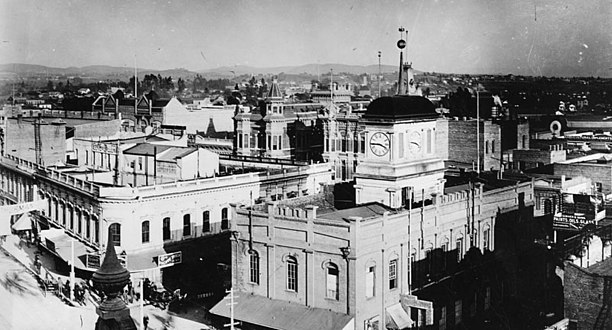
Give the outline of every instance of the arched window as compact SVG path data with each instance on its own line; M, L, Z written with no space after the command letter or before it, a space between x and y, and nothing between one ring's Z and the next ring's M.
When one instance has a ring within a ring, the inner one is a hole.
M61 208L62 212L61 216L62 224L65 228L66 224L66 206L64 202L61 202Z
M332 263L328 263L326 267L326 298L330 299L339 300L339 270L336 265Z
M164 240L168 240L171 238L171 234L170 219L171 218L167 217L163 219L162 227L163 239Z
M185 214L183 217L183 236L190 236L191 234L191 229L190 214Z
M79 208L75 209L75 212L77 224L77 232L80 236L82 233L82 225L81 212Z
M58 202L55 198L53 201L53 206L54 212L53 221L58 222L59 222L59 209Z
M68 205L67 208L69 223L69 228L70 230L74 230L74 216L73 209L71 205Z
M208 210L203 212L203 226L202 231L205 232L210 232L210 210L209 212Z
M90 216L88 213L84 213L83 216L83 217L85 224L85 235L88 240L91 236L91 229Z
M366 293L365 291L366 298L371 298L375 296L375 278L376 266L372 264L373 265L369 265L366 269Z
M221 210L221 228L224 229L229 229L228 209L227 207L226 207Z
M298 290L298 265L297 260L295 257L289 256L286 261L287 267L287 290L297 292Z
M142 239L142 243L148 243L150 240L150 221L148 220L146 220L142 222L141 227Z
M397 269L398 259L394 259L389 261L389 275L388 273L389 281L389 289L396 289L398 286L398 282L397 277L398 279L397 273Z
M249 253L250 277L249 279L251 283L260 284L259 279L260 281L259 274L259 262L260 260L257 251L253 250L252 249Z
M117 223L114 223L109 226L108 234L110 235L111 243L115 246L120 246L121 244L121 225Z

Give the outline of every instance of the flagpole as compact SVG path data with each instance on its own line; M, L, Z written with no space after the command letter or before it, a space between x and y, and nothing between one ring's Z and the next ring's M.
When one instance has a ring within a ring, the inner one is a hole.
M479 85L476 86L477 104L477 119L476 123L477 129L477 174L480 174L480 128L479 107Z

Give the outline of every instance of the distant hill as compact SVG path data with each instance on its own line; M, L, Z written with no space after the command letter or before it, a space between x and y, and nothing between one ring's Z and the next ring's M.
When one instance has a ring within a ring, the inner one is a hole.
M289 74L327 75L333 67L334 72L339 74L341 73L360 74L364 73L371 74L375 74L379 72L379 65L371 65L365 66L338 64L307 64L298 66L286 66L263 68L239 65L222 67L198 71L200 73L204 75L207 74L221 75L227 77L249 74L256 75L270 75L282 73ZM384 73L394 72L398 70L397 66L385 65L381 65L381 71Z
M133 76L134 72L134 68L128 67L118 67L103 65L96 65L81 67L72 67L64 68L50 67L39 65L16 63L11 63L7 64L0 64L0 75L7 76L13 75L24 76L46 76L50 77L57 76L77 77L99 80L111 79L115 80L119 79L126 80ZM196 75L196 72L191 71L181 68L174 69L160 70L138 68L139 77L146 74L158 74L162 76L182 77L183 79L190 78Z
M290 75L319 75L324 76L328 75L331 69L337 74L347 73L352 74L375 74L379 72L379 65L369 65L365 66L338 64L308 64L297 66L288 66L261 68L246 66L229 66L197 71L191 71L183 68L160 70L138 68L139 77L145 74L158 74L164 76L171 76L176 79L180 77L184 79L191 79L198 73L208 79L225 78L231 78L243 75L272 75L283 73ZM0 64L0 77L10 77L16 75L20 77L36 76L40 78L45 77L52 79L56 77L79 77L89 80L127 80L133 75L134 69L130 67L119 67L104 65L96 65L81 67L74 67L62 68L39 65L18 63ZM381 65L381 72L386 73L397 72L397 66Z

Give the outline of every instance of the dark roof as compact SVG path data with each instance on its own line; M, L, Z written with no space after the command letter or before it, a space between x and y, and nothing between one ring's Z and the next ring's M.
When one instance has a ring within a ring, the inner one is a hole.
M387 97L381 97L376 99L370 103L363 117L368 118L393 119L419 119L436 118L440 116L435 110L435 106L431 101L424 97L420 96L398 95L397 96Z
M135 155L150 156L154 155L154 153L159 154L164 151L168 149L173 148L172 146L158 145L150 144L146 143L142 143L128 149L123 152L125 154Z
M344 329L353 317L349 315L336 312L327 309L312 307L308 307L298 303L266 298L262 296L253 295L246 292L235 292L238 297L235 301L234 312L235 319L248 323L272 329L287 330L305 330L314 329L329 330ZM230 310L228 306L227 299L224 299L209 311L213 314L230 318Z

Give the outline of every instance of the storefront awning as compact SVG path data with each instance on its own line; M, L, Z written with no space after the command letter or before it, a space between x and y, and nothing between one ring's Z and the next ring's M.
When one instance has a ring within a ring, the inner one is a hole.
M28 230L32 230L32 221L31 217L29 213L24 213L19 216L19 217L16 222L12 225L13 230L19 231Z
M395 329L403 329L411 327L413 322L410 317L399 303L386 308L388 315L390 315L397 328Z
M158 261L158 256L166 254L165 250L162 248L156 248L138 252L127 253L127 266L128 270L132 272L141 271L157 268L158 266L157 259Z
M250 294L245 292L236 292L235 294L238 298L234 300L234 318L240 321L273 329L284 330L309 330L313 329L322 330L333 330L354 329L354 324L353 317L349 315L335 312L325 309L308 307L297 303L291 303L283 301ZM227 296L209 311L213 314L229 318L230 316L229 298Z
M74 239L68 235L61 229L50 229L41 231L40 235L42 244L50 251L65 261L69 264L72 258L72 252L71 241ZM77 268L89 271L96 271L93 269L86 267L85 262L86 255L90 252L85 244L75 239L74 240L74 266Z

